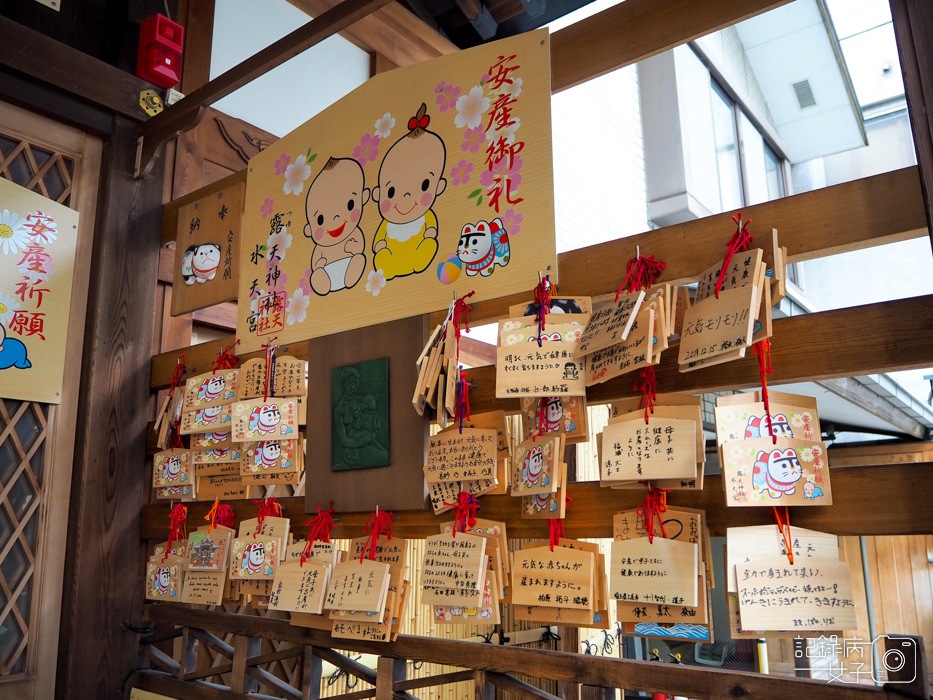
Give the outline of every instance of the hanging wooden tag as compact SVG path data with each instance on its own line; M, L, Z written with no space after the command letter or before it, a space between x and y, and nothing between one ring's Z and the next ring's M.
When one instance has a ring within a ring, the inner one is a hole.
M189 482L191 478L190 454L188 450L178 449L172 449L157 453L153 457L153 487L179 486Z
M621 622L680 623L709 625L708 606L708 590L706 581L705 572L701 570L698 579L697 585L699 600L697 606L692 607L657 604L633 603L621 601L616 602L617 619Z
M243 457L242 444L237 446L201 449L193 449L190 451L191 457L192 464L207 464L235 462L239 463Z
M743 628L788 631L833 629L848 630L857 629L856 608L849 563L835 560L812 558L790 565L784 556L736 564L739 609Z
M280 439L295 440L299 437L297 407L295 399L280 399L271 397L267 400L254 399L233 404L233 419L232 438L234 442L248 442Z
M223 599L227 577L224 571L208 571L190 570L185 573L182 594L179 602L202 605L220 605Z
M229 549L234 532L229 528L218 526L209 531L207 527L200 528L188 535L186 554L186 563L188 571L226 571Z
M361 622L384 625L383 631L387 633L391 620L393 607L398 604L397 595L401 590L402 583L404 576L403 569L389 565L388 585L385 600L384 609L377 613L352 610L329 610L329 616L331 620L345 622Z
M588 365L587 358L573 358L577 344L568 342L544 343L540 348L535 341L518 345L497 348L496 377L496 398L563 396L585 396L585 379Z
M477 518L474 524L468 528L468 533L472 534L496 536L498 539L498 550L506 555L501 558L504 571L508 572L509 568L508 545L508 540L506 527L506 523L498 521L481 518ZM453 523L449 522L441 524L440 533L448 533L452 531ZM505 585L504 581L500 582Z
M785 564L788 564L786 546L780 529L773 525L727 528L726 562L727 591L735 593L738 589L735 572L737 564L755 563L759 560L783 557ZM800 565L809 566L809 558L830 559L839 560L839 541L837 535L791 526L790 533L795 566Z
M269 609L319 614L323 611L324 597L329 580L331 566L315 559L310 559L301 564L297 561L287 561L278 566L269 599Z
M622 342L626 340L634 323L645 297L645 291L639 291L634 293L620 294L617 302L613 300L593 313L583 333L575 353L576 357L591 353Z
M404 570L408 565L409 540L396 537L390 538L385 535L380 535L377 540L374 561L389 564L391 567ZM358 560L365 550L367 557L370 550L366 548L368 537L351 539L349 552L350 558Z
M167 541L155 545L153 554L151 558L154 560L161 560L165 554L167 548L169 551L169 556L184 559L187 548L187 540L174 540L170 549L169 549Z
M551 296L550 300L549 309L546 315L546 323L558 322L563 314L582 315L592 314L592 297L579 297ZM514 318L519 317L536 316L541 304L533 300L520 304L509 306L509 316ZM587 325L584 320L583 325Z
M492 429L496 430L498 458L511 457L511 437L508 422L504 411L499 410L488 412L472 414L469 419L464 419L464 427L483 429Z
M191 501L196 500L197 495L196 486L196 479L193 479L183 485L173 486L161 487L156 490L156 498L162 500L172 500Z
M562 457L562 435L553 433L551 437L525 440L517 448L513 457L511 483L513 496L526 496L536 494L547 494L555 492L558 487L558 466Z
M180 429L181 434L216 432L230 430L231 426L231 404L220 406L214 406L183 413L181 418Z
M435 514L446 512L454 507L461 492L465 492L471 495L476 496L492 492L498 486L498 473L495 479L486 479L428 483L430 501Z
M242 443L245 450L245 457L241 463L241 475L253 475L269 473L298 472L301 466L301 459L300 440L268 440L264 441Z
M238 537L234 539L231 546L230 577L238 579L254 579L271 580L274 576L280 553L281 543L278 538L259 535L258 536Z
M601 481L624 480L652 480L660 478L690 479L697 477L697 456L696 452L698 425L693 421L665 418L654 416L649 423L633 420L607 425L601 435L602 447L600 470Z
M357 559L340 563L334 566L325 597L324 610L349 610L378 613L383 612L389 583L389 564L365 560L361 562Z
M238 527L238 536L245 539L253 535L277 538L283 543L287 542L290 532L291 520L285 517L267 516L263 518L262 524L260 527L258 518L253 518L241 520ZM284 551L280 548L278 552L280 556L284 556Z
M495 478L497 459L497 436L495 430L487 429L464 428L462 434L456 425L429 438L427 460L424 470L426 479L430 483Z
M496 625L501 623L501 612L498 592L499 586L495 572L489 571L483 584L483 588L479 603L472 604L464 602L457 602L451 601L445 604L433 604L434 623L445 624L487 624ZM426 602L422 597L422 603Z
M422 568L420 586L425 587L434 587L445 588L460 587L478 590L483 574L483 558L485 554L486 541L483 537L462 533L455 536L451 533L430 536L425 539L425 551Z
M587 422L586 396L558 396L541 399L529 398L522 398L521 403L524 440L536 435L540 432L546 433L563 433L566 445L589 441ZM543 416L538 414L540 401L545 401Z
M219 449L232 447L234 446L229 429L225 432L209 432L193 434L191 438L191 449Z
M521 516L522 519L548 519L555 518L564 519L566 512L567 464L561 463L560 468L559 488L554 493L523 496Z
M215 499L226 500L238 499L247 497L247 488L243 483L240 477L237 473L236 475L215 475L199 476L197 480L197 492L200 500L210 501Z
M512 568L512 600L515 605L531 605L593 610L595 606L594 595L594 577L595 555L591 552L555 546L554 551L548 546L520 550L514 553Z
M616 344L595 352L587 356L588 363L584 385L589 386L601 383L618 376L649 366L652 362L653 345L654 309L646 308L639 313L626 341Z
M726 442L721 446L723 479L726 488L727 506L832 505L830 471L826 462L826 447L824 443L784 438L778 438L775 445L770 438Z
M718 402L715 411L717 441L722 444L728 441L768 438L770 434L764 405L760 400L759 391L728 397L740 401ZM806 396L801 396L776 392L769 392L769 401L771 424L774 435L778 437L818 442L821 435L821 429L816 399Z
M610 587L615 600L640 603L668 604L695 607L697 602L698 545L686 542L655 537L650 543L648 537L627 540L613 540L611 552Z
M530 342L537 343L539 333L537 320L533 318L519 319L501 320L499 326L500 330L498 345L503 347L519 345ZM573 322L565 322L561 318L561 322L545 324L545 327L541 333L541 338L544 343L565 342L578 343L582 335L584 326Z
M146 599L158 600L179 601L181 596L184 561L181 557L170 556L162 562L162 557L152 557L147 564L146 581Z
M239 369L229 369L215 372L211 372L188 378L186 382L183 407L186 412L209 406L216 406L232 403L237 400Z

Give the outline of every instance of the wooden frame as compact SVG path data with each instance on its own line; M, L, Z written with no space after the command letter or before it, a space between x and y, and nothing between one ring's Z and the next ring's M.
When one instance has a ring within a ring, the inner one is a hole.
M46 447L42 510L35 557L36 576L32 588L33 604L28 626L32 642L27 649L27 670L37 669L33 680L2 684L4 697L17 698L50 697L54 695L62 601L63 580L76 428L78 417L78 392L82 361L82 345L89 285L91 252L93 248L102 147L100 139L35 114L0 102L0 121L6 129L40 145L47 145L76 159L70 206L81 213L75 259L68 332L69 344L76 349L66 355L61 404L50 406L47 425L50 436Z

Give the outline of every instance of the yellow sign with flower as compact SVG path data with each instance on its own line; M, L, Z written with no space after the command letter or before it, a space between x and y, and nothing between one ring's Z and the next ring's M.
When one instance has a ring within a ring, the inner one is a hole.
M60 404L69 315L78 218L77 212L0 177L0 397Z
M474 302L533 289L541 272L557 282L551 149L549 39L545 29L378 75L252 159L249 164L238 308L238 334L245 352L255 350L272 338L285 343L444 309L454 298L475 290Z

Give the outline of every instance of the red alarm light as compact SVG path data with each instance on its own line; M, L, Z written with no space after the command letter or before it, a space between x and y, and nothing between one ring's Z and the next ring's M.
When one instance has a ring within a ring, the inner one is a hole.
M160 14L155 14L146 19L141 25L136 72L137 76L162 88L171 88L180 81L184 28L179 24Z

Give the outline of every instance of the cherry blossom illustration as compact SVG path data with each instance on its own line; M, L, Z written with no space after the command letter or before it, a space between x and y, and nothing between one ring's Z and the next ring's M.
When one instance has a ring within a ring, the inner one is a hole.
M450 173L451 182L454 187L470 182L470 173L474 170L474 165L462 158L456 165L452 166Z
M380 142L380 137L368 133L361 136L360 144L353 149L352 156L362 166L370 161L374 161L379 156L379 151L378 147Z
M311 172L311 168L305 155L301 155L296 158L295 162L287 166L285 170L285 175L286 181L283 187L284 194L291 194L300 195L304 188L304 183L310 176Z
M260 212L263 219L267 218L271 215L273 208L274 201L270 198L265 198L263 203L260 207Z
M386 112L383 117L375 121L375 135L380 138L388 138L396 123L396 119L392 117L391 113Z
M461 92L460 88L442 80L435 88L436 98L436 102L439 106L440 112L445 112L449 109L454 109Z
M464 130L464 140L461 146L462 150L475 154L484 146L487 136L482 126L478 126L475 128Z
M275 175L281 175L285 173L287 168L291 162L291 158L287 153L282 153L275 163Z
M474 86L467 95L461 95L457 100L456 104L457 114L455 118L455 124L457 128L468 128L473 129L481 125L484 115L489 108L490 104L490 99L484 96L484 92L482 86Z
M286 308L286 321L288 325L293 325L296 323L301 323L305 321L307 313L307 309L310 303L310 297L299 287L288 300Z
M379 270L370 271L367 277L366 290L371 293L374 297L378 296L381 290L386 284L386 280L382 269L377 269Z

